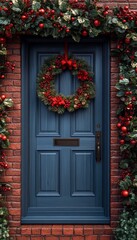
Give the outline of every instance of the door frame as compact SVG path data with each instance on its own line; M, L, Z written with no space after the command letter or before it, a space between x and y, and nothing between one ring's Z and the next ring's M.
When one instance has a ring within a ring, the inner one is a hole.
M29 129L27 124L29 119L29 115L28 100L29 102L28 93L28 88L29 58L29 46L32 42L35 43L43 42L48 44L48 42L55 44L56 40L56 43L64 40L58 39L54 40L53 38L26 37L22 37L22 216L21 220L23 224L34 224L32 223L38 224L45 223L47 224L54 223L49 221L47 222L38 218L37 219L33 218L30 219L28 212L29 212L29 185L28 187L29 179L29 171L28 167L29 149L28 150L29 143ZM102 128L103 126L102 132L107 133L103 135L102 140L104 148L103 149L103 157L102 162L105 158L105 164L102 164L103 167L102 172L106 173L103 176L104 187L103 192L104 190L103 204L105 211L106 219L95 219L88 221L87 220L82 222L80 221L76 224L106 224L110 222L110 46L109 42L110 42L108 38L101 37L99 38L89 39L85 39L81 41L85 44L90 41L94 43L98 43L102 44L102 55L103 57L102 66L105 66L103 72L103 82L102 86L103 96L103 107L102 112L104 112L102 119ZM57 223L63 223L62 221ZM74 40L69 40L70 42Z

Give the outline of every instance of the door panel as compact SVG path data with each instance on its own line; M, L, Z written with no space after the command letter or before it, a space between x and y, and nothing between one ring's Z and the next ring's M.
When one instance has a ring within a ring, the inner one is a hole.
M60 174L59 170L60 168L59 152L57 151L54 151L50 152L38 152L37 156L36 157L36 171L37 169L36 178L36 196L60 196L59 178L58 177Z
M90 151L86 152L81 152L73 151L71 157L71 166L70 170L71 174L71 192L72 196L87 196L91 197L95 196L94 191L94 173L93 152Z
M23 201L22 223L105 223L109 222L109 209L108 205L109 183L109 170L108 166L109 156L109 149L108 142L109 131L105 138L105 129L109 130L109 121L109 117L105 117L106 121L104 122L104 114L108 113L108 98L107 90L109 89L108 72L102 67L103 61L108 65L108 43L101 40L95 43L88 40L86 43L82 42L78 44L71 41L69 43L69 52L77 57L85 60L89 65L95 74L94 80L96 87L96 98L92 100L87 109L81 109L72 113L67 112L62 115L49 111L38 98L36 94L36 77L45 59L52 55L63 53L63 41L58 41L56 45L51 41L38 39L33 41L29 39L24 40L23 55L23 68L28 70L22 72L22 77L23 85L22 89L23 101L23 121L22 138L23 142L22 161ZM71 71L65 71L55 79L57 90L66 95L74 93L79 83L77 79L71 75ZM97 130L102 132L102 153L100 162L96 162L96 157L95 134ZM59 146L55 145L55 139L78 139L79 144L75 146ZM103 99L107 103L104 108ZM27 54L28 60L25 61ZM106 97L103 96L106 91Z

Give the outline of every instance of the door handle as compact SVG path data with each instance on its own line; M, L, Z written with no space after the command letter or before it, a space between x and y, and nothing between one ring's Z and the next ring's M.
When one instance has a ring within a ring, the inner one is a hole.
M96 131L96 161L99 162L101 161L101 131Z

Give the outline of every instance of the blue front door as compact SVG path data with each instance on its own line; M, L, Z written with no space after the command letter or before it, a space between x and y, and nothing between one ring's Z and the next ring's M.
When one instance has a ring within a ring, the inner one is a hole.
M87 41L79 43L69 42L69 52L77 57L87 61L94 73L94 79L96 87L96 96L87 109L81 109L72 113L67 112L62 115L49 111L47 107L38 98L36 94L36 77L45 59L55 54L64 53L63 40L61 41L35 39L24 39L23 56L22 89L23 103L23 127L22 131L23 135L22 168L22 183L23 188L22 207L22 223L109 223L109 124L109 106L108 102L109 98L108 89L109 91L108 66L108 43L100 39L96 42L91 41ZM70 71L64 71L56 81L58 91L66 95L74 93L78 85L78 81L73 79ZM66 147L58 141L61 139L75 139L77 143L75 147L70 143ZM100 158L97 148L98 140L100 145Z

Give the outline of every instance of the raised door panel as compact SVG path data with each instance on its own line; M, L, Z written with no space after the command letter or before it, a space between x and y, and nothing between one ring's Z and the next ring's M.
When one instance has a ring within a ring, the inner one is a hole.
M36 192L37 190L36 195L37 197L41 196L60 196L60 162L59 153L58 151L46 152L40 152L38 151L36 159Z

